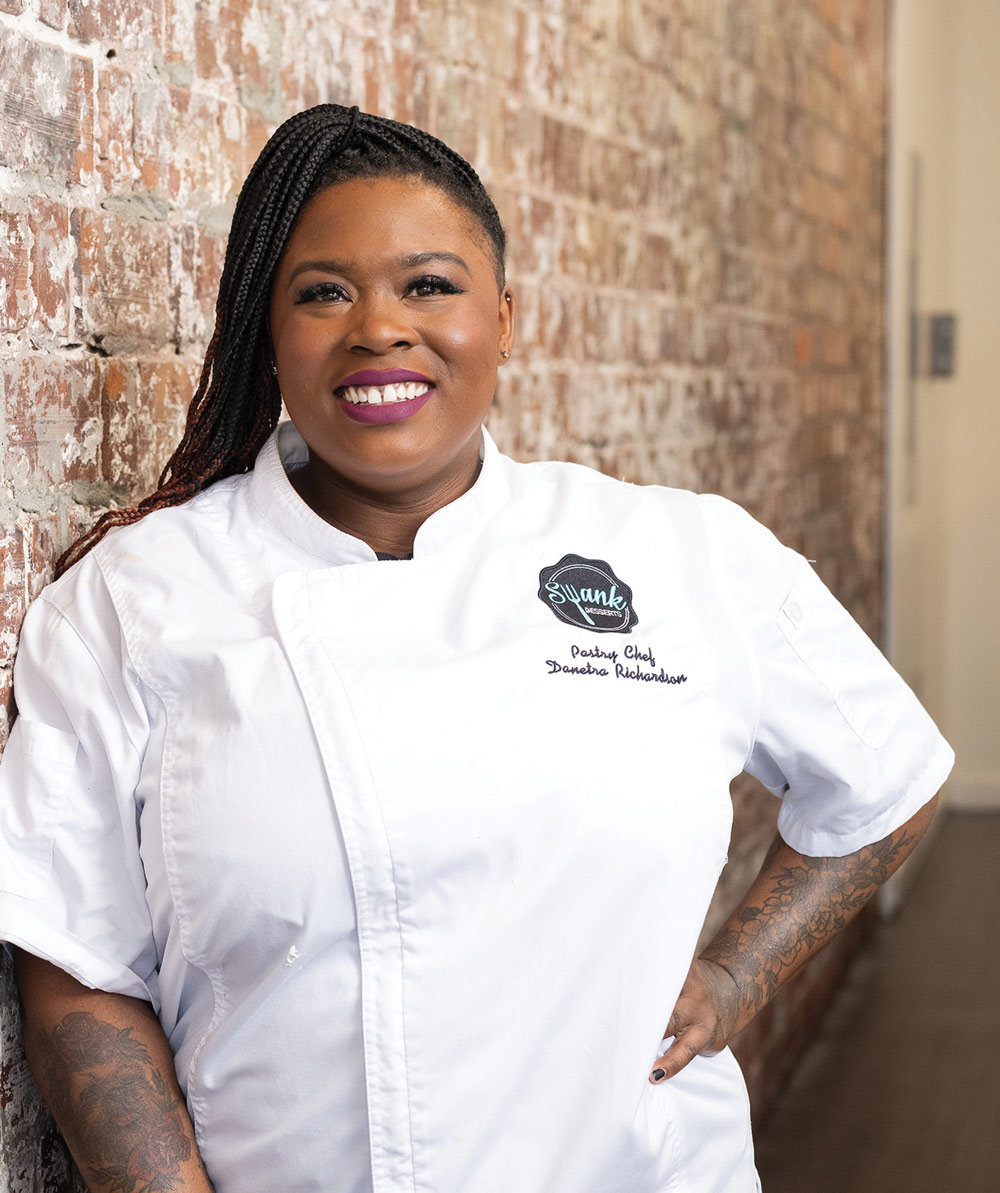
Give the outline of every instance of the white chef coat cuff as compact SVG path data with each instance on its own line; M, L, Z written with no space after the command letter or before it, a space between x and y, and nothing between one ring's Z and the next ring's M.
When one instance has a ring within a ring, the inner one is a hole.
M778 819L778 829L783 840L798 852L810 857L843 857L888 836L908 820L938 792L951 770L954 762L954 752L941 738L935 745L932 755L914 776L898 799L861 826L854 826L842 832L813 825L800 813L794 802L784 799Z
M67 973L88 988L129 996L150 1002L157 1011L159 1002L154 973L148 983L139 978L134 972L113 958L102 953L70 933L53 925L32 909L31 901L8 895L0 895L0 940L49 962Z

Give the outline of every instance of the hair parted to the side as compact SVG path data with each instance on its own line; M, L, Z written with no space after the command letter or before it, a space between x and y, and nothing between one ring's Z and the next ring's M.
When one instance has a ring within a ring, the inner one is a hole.
M218 295L215 325L181 441L162 472L156 491L133 507L111 510L65 552L56 565L57 576L81 558L112 528L136 522L152 511L180 504L217 480L249 470L280 415L281 397L277 380L269 368L271 349L267 317L273 278L297 218L310 199L331 185L359 178L415 177L437 186L478 221L487 239L499 285L503 284L506 237L497 210L472 166L437 138L412 126L338 105L323 104L293 116L275 131L250 171L237 200Z

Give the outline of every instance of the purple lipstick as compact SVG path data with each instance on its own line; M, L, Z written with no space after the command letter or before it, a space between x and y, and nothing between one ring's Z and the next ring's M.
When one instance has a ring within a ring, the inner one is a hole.
M427 402L434 390L433 382L423 374L404 369L365 369L353 373L342 379L335 389L335 394L347 416L355 421L372 425L381 425L397 422L412 416Z

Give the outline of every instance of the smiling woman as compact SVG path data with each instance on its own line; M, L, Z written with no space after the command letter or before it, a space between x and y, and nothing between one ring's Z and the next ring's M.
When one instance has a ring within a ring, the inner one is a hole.
M251 171L236 207L211 344L183 437L154 494L134 509L113 511L75 545L25 621L15 675L19 717L0 768L0 937L15 946L30 1064L94 1193L152 1190L282 1193L756 1193L746 1088L727 1044L799 966L845 924L907 855L928 821L952 755L913 695L801 559L724 499L622 484L571 464L518 464L501 455L483 426L501 366L514 349L515 300L504 274L504 231L471 166L425 131L327 104L281 126ZM783 799L779 833L754 885L701 955L691 960L730 839L729 781L745 767Z

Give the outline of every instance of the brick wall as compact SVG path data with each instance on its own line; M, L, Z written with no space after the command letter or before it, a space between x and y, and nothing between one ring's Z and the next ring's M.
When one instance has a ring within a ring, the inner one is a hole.
M882 532L882 182L885 145L884 0L511 0L153 0L0 0L0 432L4 444L0 480L0 737L10 710L10 670L20 616L49 576L54 556L109 503L128 501L150 488L176 433L205 345L235 189L277 119L311 103L334 99L423 124L471 158L494 192L512 237L511 272L522 318L516 355L504 373L491 426L502 447L521 457L567 456L629 478L718 491L739 500L809 558L870 631L879 633ZM13 1193L67 1188L64 1161L25 1076L8 971L0 970L0 1175ZM803 980L741 1045L759 1106L801 1039L842 955ZM774 826L773 801L743 779L735 785L737 841L712 922L747 881Z

